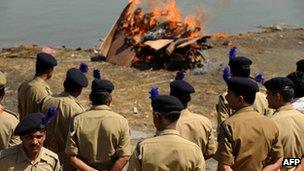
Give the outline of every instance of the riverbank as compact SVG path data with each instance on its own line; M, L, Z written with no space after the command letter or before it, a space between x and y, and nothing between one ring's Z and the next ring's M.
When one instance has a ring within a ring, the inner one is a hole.
M208 65L205 73L197 75L197 71L187 71L185 79L195 87L196 91L192 96L192 100L189 106L190 110L203 115L211 119L215 129L216 121L215 105L219 94L225 90L225 84L222 78L221 73L222 68L228 63L227 53L232 45L238 46L238 54L250 57L253 61L252 70L252 77L258 72L264 72L266 79L276 76L285 76L295 70L297 60L304 58L304 29L278 29L272 28L259 32L231 35L228 40L211 40L212 49L208 50ZM90 68L88 75L90 82L93 79L92 74L94 68L100 69L103 77L113 81L115 88L113 95L113 102L112 109L126 117L135 133L133 136L136 139L146 136L152 135L154 131L150 106L149 91L152 86L158 86L162 94L168 93L170 81L175 78L175 72L162 70L154 71L140 71L133 68L117 66L104 62L92 62L91 57L95 55L93 49L77 49L55 48L56 52L54 54L60 64L55 69L53 77L49 82L53 92L59 94L62 90L62 85L67 70L72 67L78 67L80 62L85 62ZM17 111L17 90L22 81L30 79L33 75L35 67L35 57L42 47L35 45L22 45L18 47L3 49L0 52L0 65L1 71L5 72L8 78L7 94L3 103L9 110ZM79 98L82 104L89 108L88 96L91 88L87 87Z

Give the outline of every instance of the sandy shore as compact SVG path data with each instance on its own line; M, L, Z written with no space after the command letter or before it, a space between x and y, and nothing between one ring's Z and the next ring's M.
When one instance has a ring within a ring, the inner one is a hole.
M225 84L221 76L221 69L227 64L228 60L227 54L232 44L238 46L238 54L248 56L253 60L252 77L258 72L263 72L267 79L276 76L285 76L289 73L294 71L296 61L304 57L304 29L299 29L268 30L254 33L244 33L230 36L229 40L211 40L212 49L208 50L208 65L207 73L200 75L195 75L190 69L186 74L186 80L192 84L196 89L189 107L191 111L204 115L211 119L216 127L215 105L218 95L225 90ZM84 62L88 64L90 68L88 75L89 80L92 80L92 71L96 68L100 69L103 77L112 80L115 85L113 106L113 110L121 114L127 118L134 133L133 137L137 139L143 136L151 135L154 131L152 123L150 101L148 91L152 86L156 86L160 88L161 93L167 93L169 90L169 83L175 76L175 72L162 70L156 71L141 71L131 68L118 66L103 62L91 62L90 57L95 55L92 49L72 49L56 48L55 56L59 62L59 66L55 68L54 76L49 82L54 93L59 93L63 90L62 85L67 70L72 67L78 67L80 62ZM22 45L18 47L3 49L0 52L0 69L7 74L8 82L7 94L3 103L11 110L17 111L17 89L22 82L33 77L35 65L35 55L43 48L35 45ZM78 98L85 106L89 107L88 95L90 91L89 87L83 90L83 94ZM138 114L134 114L134 107L138 108ZM210 167L214 168L214 161Z

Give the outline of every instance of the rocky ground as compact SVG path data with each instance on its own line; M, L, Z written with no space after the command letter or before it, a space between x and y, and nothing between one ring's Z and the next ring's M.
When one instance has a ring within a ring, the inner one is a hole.
M187 71L185 79L195 87L196 91L192 96L192 100L189 107L191 111L201 114L211 119L216 128L216 120L215 105L219 94L225 90L225 84L221 75L221 71L228 61L227 53L232 45L238 46L238 54L250 57L253 61L252 70L253 77L258 72L263 72L267 79L276 76L284 76L295 70L297 60L304 58L304 29L268 29L259 32L253 33L244 33L230 36L229 40L211 40L210 44L214 47L207 51L208 55L208 62L202 74L197 74L202 70L191 70ZM154 131L153 127L149 95L149 91L152 86L157 86L163 94L169 92L169 83L175 76L175 72L162 70L154 71L140 71L132 68L113 65L105 62L91 62L91 57L95 55L93 49L75 49L55 48L56 51L54 55L60 63L55 69L54 76L49 82L54 93L59 93L63 90L62 85L67 70L72 67L78 67L80 62L85 62L90 68L88 75L89 80L92 80L92 71L96 68L101 70L103 77L113 81L115 85L114 98L112 106L113 110L121 114L127 118L132 129L134 141L143 137L152 135ZM0 52L0 67L1 71L5 72L8 78L8 83L7 94L3 103L8 108L17 112L17 90L22 81L32 78L34 71L36 54L43 48L36 45L22 45L18 47L3 49ZM89 87L84 89L83 93L79 99L85 106L89 107L88 95L90 91ZM216 162L208 162L209 170L214 170ZM135 107L139 113L134 112Z

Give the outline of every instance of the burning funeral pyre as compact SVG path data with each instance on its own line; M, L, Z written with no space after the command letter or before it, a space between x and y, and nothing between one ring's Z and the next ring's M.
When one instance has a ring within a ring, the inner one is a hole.
M205 59L202 53L202 50L211 48L207 43L207 39L211 37L203 34L201 19L200 17L187 17L181 20L180 12L176 4L175 0L169 0L165 3L161 0L151 0L149 11L140 7L139 0L131 0L125 8L113 27L104 40L100 47L102 55L106 56L108 61L115 64L127 66L132 66L140 69L163 68L171 70L186 69L203 66Z

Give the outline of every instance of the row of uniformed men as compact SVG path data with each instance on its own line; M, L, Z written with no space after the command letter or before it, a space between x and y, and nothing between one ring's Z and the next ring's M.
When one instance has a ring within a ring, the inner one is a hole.
M74 68L67 71L66 78L64 82L64 92L58 95L52 95L49 86L45 81L51 78L53 70L57 63L54 57L45 53L38 53L36 63L36 72L35 76L32 80L22 83L18 90L18 108L21 120L14 132L17 121L9 126L10 132L3 141L9 142L11 136L20 135L22 141L22 145L18 145L1 151L0 158L0 170L15 169L27 170L25 169L39 170L42 168L58 169L60 164L56 154L58 154L60 161L63 165L63 170L73 170L76 168L80 170L121 170L127 163L131 155L129 128L127 120L119 114L111 111L110 107L112 99L111 94L115 86L109 81L96 76L92 83L90 98L92 105L91 109L86 111L79 103L76 98L81 94L82 88L88 86L88 80L81 70ZM159 167L166 170L179 167L183 170L193 169L200 170L204 170L205 166L205 159L211 158L214 154L216 150L216 146L212 128L212 123L206 118L197 114L193 114L187 110L187 104L190 100L190 94L194 92L194 88L188 83L182 80L178 80L170 83L172 96L161 95L153 98L152 105L154 112L154 121L159 135L166 135L162 141L154 144L150 148L155 148L159 150L159 145L164 146L167 144L168 154L163 151L157 154L163 154L162 157L149 154L151 158L157 158L158 165L162 163L166 160L171 160L174 164L178 159L182 165L165 165ZM57 108L57 114L48 126L42 121L46 118L37 112L46 113L51 106ZM177 128L184 137L196 143L197 145L180 137L175 129L175 124L181 113L183 120L181 118ZM180 154L173 157L173 149L181 150ZM16 162L20 158L19 153L23 153L22 162ZM136 168L131 162L129 169ZM172 137L172 141L168 141L167 136ZM43 143L52 152L43 147ZM9 143L0 148L7 148ZM143 164L141 167L146 168L147 166ZM150 167L153 171L156 168ZM151 153L156 151L151 149ZM43 158L40 156L49 156Z
M92 91L90 96L93 106L89 111L85 112L75 98L81 93L81 89L88 84L85 76L77 69L68 70L64 84L65 92L56 96L43 95L42 91L50 93L49 88L45 81L51 77L53 68L57 63L53 57L47 54L38 54L36 65L36 75L34 79L21 85L18 91L18 108L20 114L32 113L40 110L44 111L52 106L58 108L58 113L53 122L47 127L48 139L46 143L47 147L58 153L65 170L72 170L71 164L80 170L89 170L94 168L101 170L121 170L128 160L131 153L130 149L129 130L127 121L121 116L110 111L109 107L111 103L111 93L114 88L113 84L107 80L95 79L92 83ZM152 103L154 124L158 131L157 136L139 143L131 158L129 170L204 170L205 166L204 161L214 155L216 149L211 122L205 117L191 113L187 108L187 104L191 100L190 95L195 90L188 82L181 80L176 80L170 84L172 96L160 96L153 98ZM234 110L233 115L219 127L219 149L215 158L219 161L222 169L232 168L236 170L259 170L282 156L279 135L277 127L272 120L257 114L254 109L260 109L251 104L256 103L255 95L258 90L257 84L249 78L251 60L242 57L238 57L229 61L233 78L227 80L228 92L225 98L220 98L217 109L221 112L221 106ZM16 151L16 147L2 152L0 158L6 159L13 155L17 155L17 150L24 151L20 146ZM38 122L39 127L34 130L24 132L35 140L35 131L46 129ZM29 167L38 166L40 158L35 158L36 162L32 161L28 163ZM273 79L279 86L285 78ZM29 120L34 120L32 115L28 116L20 115L21 118L31 118ZM194 144L179 137L178 134L195 143ZM270 89L277 84L270 84L269 91L278 92ZM266 105L259 107L268 111L267 102ZM70 129L67 123L73 118ZM32 147L42 146L42 141ZM277 162L267 168L276 167ZM17 167L7 163L6 167ZM19 124L27 130L27 126L22 126L23 121ZM40 65L48 69L39 69ZM249 74L242 75L245 70ZM28 99L22 102L23 97ZM281 95L281 89L277 95ZM240 113L248 113L244 115Z
M253 62L245 57L235 57L228 60L232 78L226 80L228 87L228 91L220 95L216 107L217 111L219 136L218 137L218 148L216 158L219 162L219 166L221 170L261 170L270 163L275 163L263 169L276 170L304 170L303 164L297 168L295 167L282 167L282 157L289 158L304 158L304 116L303 111L304 101L304 60L297 61L297 70L286 77L278 77L270 79L264 83L264 79L260 80L260 89L267 88L266 95L260 91L258 85L246 87L241 86L246 83L245 79L250 80L254 80L250 76L250 66ZM240 77L239 84L234 85L229 82L235 79Z

